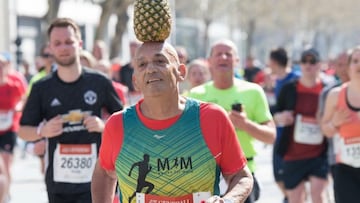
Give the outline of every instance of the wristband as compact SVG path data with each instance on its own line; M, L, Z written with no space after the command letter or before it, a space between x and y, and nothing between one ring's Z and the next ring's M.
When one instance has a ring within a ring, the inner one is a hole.
M41 134L41 130L45 124L45 121L44 121L40 123L37 128L36 133L38 136L38 137L43 138L44 138Z

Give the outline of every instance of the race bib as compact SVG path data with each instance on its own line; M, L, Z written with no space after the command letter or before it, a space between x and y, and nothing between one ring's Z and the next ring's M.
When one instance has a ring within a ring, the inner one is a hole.
M200 202L205 201L212 196L210 192L198 192L196 193L178 197L168 197L153 195L149 194L137 193L136 196L136 203L202 203Z
M0 131L4 131L8 129L12 126L13 122L14 111L4 111L0 110Z
M91 181L92 176L95 165L97 158L97 149L95 143L89 144L62 144L58 143L56 149L54 153L54 161L53 165L54 171L54 182L77 183L87 183Z
M324 138L319 125L315 118L302 116L303 115L297 114L295 124L294 139L296 143L312 145L317 145L322 143Z
M336 135L338 141L334 143L336 147L335 146L335 151L338 163L342 163L353 167L358 168L360 167L360 136L347 138L343 138L338 135Z

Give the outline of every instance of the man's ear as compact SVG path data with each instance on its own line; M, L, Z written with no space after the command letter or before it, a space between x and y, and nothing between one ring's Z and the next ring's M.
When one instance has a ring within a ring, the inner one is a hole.
M186 65L182 64L181 63L178 67L178 73L179 71L178 77L179 75L179 81L184 81L186 77L187 71Z
M132 81L134 88L136 91L140 91L140 90L136 82L135 76L133 74L132 79Z

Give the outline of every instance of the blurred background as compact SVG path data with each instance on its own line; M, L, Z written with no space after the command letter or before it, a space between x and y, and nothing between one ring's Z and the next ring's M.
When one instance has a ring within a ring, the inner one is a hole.
M172 9L174 26L169 41L178 46L183 46L188 50L189 60L207 55L209 44L220 38L229 38L236 42L241 53L242 63L247 56L253 56L261 61L265 60L270 49L277 46L282 46L287 49L293 60L297 60L303 48L310 44L319 50L323 59L331 58L343 50L354 46L360 42L358 13L360 6L360 1L353 0L219 0L169 0ZM99 39L104 41L108 44L110 51L110 58L120 58L125 65L130 59L129 42L135 39L132 27L132 13L134 0L0 0L0 50L11 52L19 63L24 59L33 65L35 57L40 51L40 47L46 43L46 30L49 23L56 17L69 17L75 19L81 27L84 43L84 49L91 50L95 40Z

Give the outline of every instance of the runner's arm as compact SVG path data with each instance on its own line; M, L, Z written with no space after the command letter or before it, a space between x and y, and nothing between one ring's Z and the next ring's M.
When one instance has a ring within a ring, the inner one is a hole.
M236 173L234 174L223 174L224 178L228 184L228 188L224 196L222 197L225 199L231 199L235 201L233 202L245 202L245 201L251 192L252 191L253 183L253 178L251 173L248 167L246 165L245 167Z
M276 132L276 130L275 125L273 120L270 120L259 124L250 120L248 120L248 124L246 129L245 130L248 134L252 136L256 139L265 143L269 144L273 144L275 140Z
M91 183L92 203L112 203L114 198L114 195L116 184L117 179L116 178L115 171L108 171L102 168L99 162L97 162L97 163L94 170Z
M337 127L339 126L335 126L334 119L336 111L336 104L338 99L340 89L338 88L334 88L336 89L331 90L328 95L325 101L324 113L321 119L321 128L323 133L328 137L333 137L337 132Z

